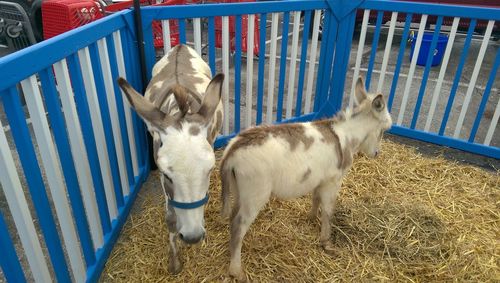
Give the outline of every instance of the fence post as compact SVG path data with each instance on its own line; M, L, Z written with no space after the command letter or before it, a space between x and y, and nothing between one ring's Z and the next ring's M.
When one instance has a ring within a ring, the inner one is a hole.
M357 7L362 4L365 0L324 0L328 3L330 12L334 15L330 18L332 22L327 29L335 28L329 32L328 43L335 43L334 48L330 47L333 54L333 61L326 62L333 65L324 65L322 70L323 74L322 81L321 95L322 104L315 118L330 117L341 109L345 83L348 69L348 65L351 46L355 23Z

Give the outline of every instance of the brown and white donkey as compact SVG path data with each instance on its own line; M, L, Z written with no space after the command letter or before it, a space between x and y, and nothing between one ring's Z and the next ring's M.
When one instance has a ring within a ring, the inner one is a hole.
M218 74L212 80L209 66L191 47L179 45L169 51L161 60L156 63L152 71L152 78L143 96L131 87L125 79L119 77L118 82L131 105L145 122L154 141L154 159L161 173L161 183L166 199L166 219L169 231L170 250L168 268L171 273L179 273L183 266L179 258L176 242L177 234L185 243L192 244L199 242L205 236L204 219L204 206L208 199L208 193L211 172L215 164L215 156L213 146L215 139L220 132L223 116L221 97L221 91L224 75Z
M359 79L356 86L357 105L352 111L348 109L329 119L306 123L287 124L252 128L237 135L227 146L221 163L223 215L228 217L230 210L230 191L235 194L235 202L231 219L230 244L230 259L229 274L240 280L246 279L241 263L241 251L243 238L259 212L272 196L282 199L289 199L299 197L311 192L313 193L312 217L316 218L319 205L321 205L321 225L320 242L326 252L331 253L333 248L330 239L330 220L336 198L341 186L342 179L352 165L354 154L361 152L373 158L377 155L383 132L391 127L392 121L382 94L370 94L366 92L363 81Z

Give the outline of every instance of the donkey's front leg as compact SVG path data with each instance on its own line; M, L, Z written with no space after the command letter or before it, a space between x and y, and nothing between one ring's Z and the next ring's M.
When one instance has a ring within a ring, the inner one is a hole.
M167 226L169 230L169 244L170 246L168 258L168 271L172 274L178 274L182 269L182 262L180 261L176 238L177 238L176 221L176 217L174 209L167 204L167 211L166 218Z
M318 188L318 193L320 198L321 206L321 223L320 242L322 246L326 253L332 255L334 252L334 248L332 243L330 239L331 233L331 225L330 221L332 216L335 203L340 186L341 183L340 180L334 180Z
M182 269L182 262L180 261L178 249L176 241L177 233L169 233L169 242L170 246L168 262L168 271L172 274L178 274Z

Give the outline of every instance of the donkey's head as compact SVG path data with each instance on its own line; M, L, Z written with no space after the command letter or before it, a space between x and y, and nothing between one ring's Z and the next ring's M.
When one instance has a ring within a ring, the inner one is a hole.
M220 74L212 79L208 86L199 110L190 109L189 99L186 90L179 86L168 91L173 93L179 108L178 112L168 115L163 112L131 87L125 79L119 77L118 82L131 105L142 119L148 124L148 128L154 132L155 140L155 161L162 174L165 193L169 199L169 204L175 213L175 227L181 239L188 243L196 243L203 239L205 233L204 222L204 205L208 198L208 191L210 180L210 174L215 164L215 156L213 148L207 139L210 123L221 98L221 89L224 76Z
M386 106L386 100L382 94L373 94L367 92L363 79L360 77L356 83L355 96L356 103L352 116L360 116L361 122L360 126L365 128L367 134L360 144L359 151L372 158L377 156L382 138L384 132L390 128L392 124L392 120L389 112Z

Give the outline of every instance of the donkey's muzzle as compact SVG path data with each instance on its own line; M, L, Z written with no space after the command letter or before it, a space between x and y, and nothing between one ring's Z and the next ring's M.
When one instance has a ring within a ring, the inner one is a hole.
M179 238L183 241L188 244L195 244L201 241L205 236L205 232L202 232L202 233L194 235L185 235L181 233L179 233Z

